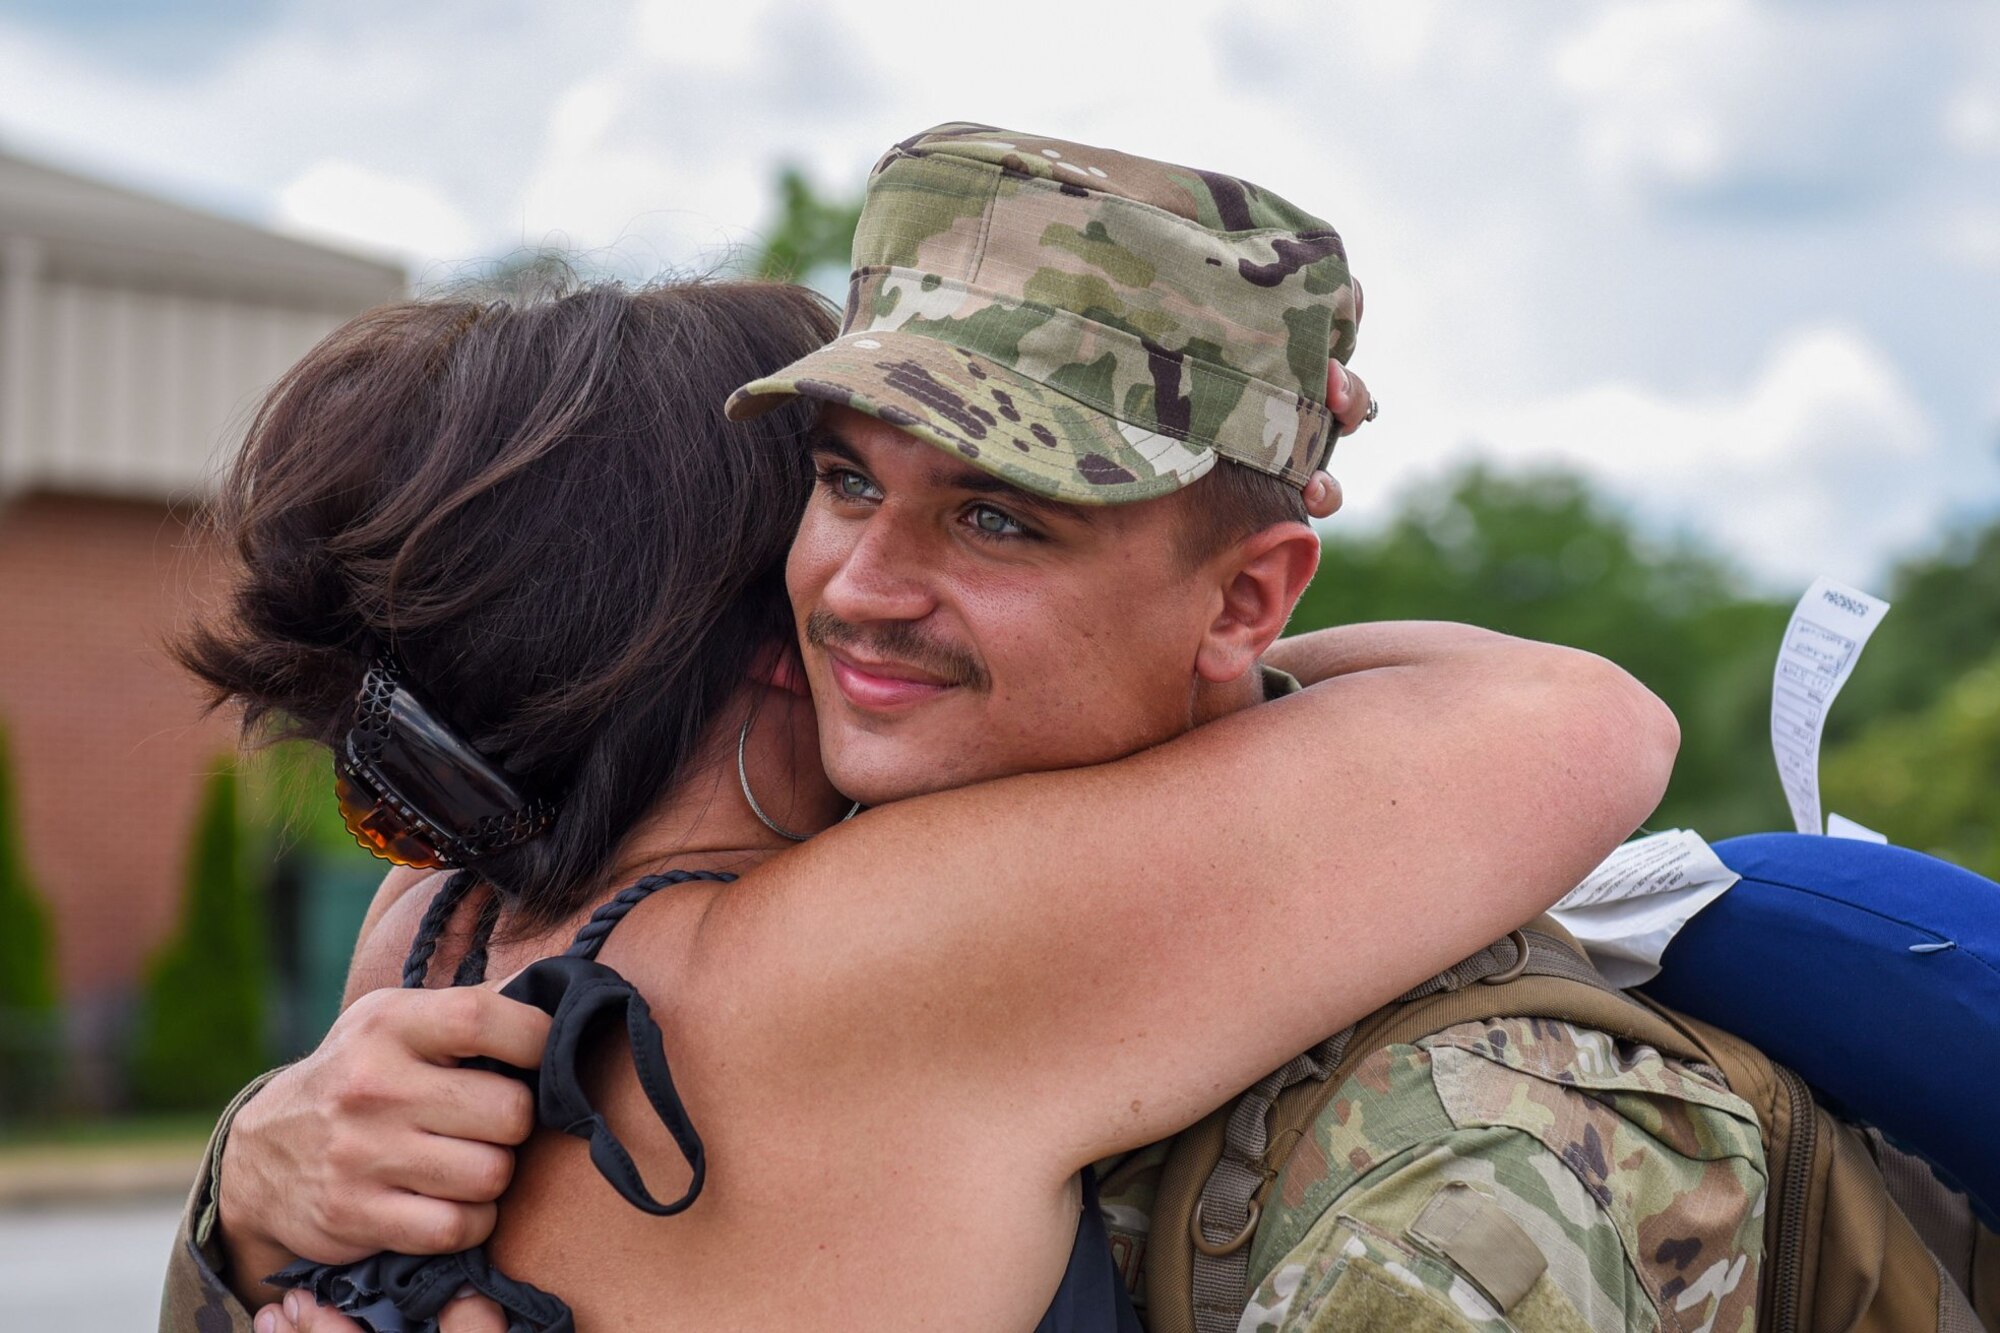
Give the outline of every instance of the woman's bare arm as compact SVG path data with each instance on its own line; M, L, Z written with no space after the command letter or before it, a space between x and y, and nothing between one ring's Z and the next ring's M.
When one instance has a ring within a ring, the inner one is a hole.
M1665 785L1679 738L1671 713L1624 671L1588 654L1449 624L1351 626L1279 656L1329 680L1294 697L1233 715L1152 750L1094 768L1019 777L880 807L773 862L718 897L703 922L688 975L659 976L654 995L689 997L688 1038L764 1080L794 1080L807 1105L833 1106L843 1086L951 1109L1073 1164L1173 1132L1325 1035L1544 910L1650 813ZM649 979L643 913L606 952L635 979Z
M1326 628L1274 641L1262 660L1309 686L1364 670L1411 664L1413 652L1433 656L1459 648L1474 649L1496 637L1492 632L1457 622L1404 621L1363 623Z

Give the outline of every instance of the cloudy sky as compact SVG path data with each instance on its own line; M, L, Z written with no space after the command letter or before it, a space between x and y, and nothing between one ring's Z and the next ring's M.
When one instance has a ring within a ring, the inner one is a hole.
M799 163L829 190L854 187L884 146L934 122L971 118L1245 175L1328 218L1342 231L1369 298L1356 367L1380 393L1384 417L1336 455L1354 523L1382 515L1398 491L1471 454L1584 467L1662 532L1682 526L1714 539L1772 590L1795 590L1818 571L1873 585L1888 559L2000 509L2000 6L1969 0L1560 0L1502 7L1483 0L1231 0L1227 4L1029 0L977 7L940 0L191 0L7 0L0 21L0 146L289 230L400 256L421 280L523 245L565 244L627 273L710 263L756 236L779 164Z

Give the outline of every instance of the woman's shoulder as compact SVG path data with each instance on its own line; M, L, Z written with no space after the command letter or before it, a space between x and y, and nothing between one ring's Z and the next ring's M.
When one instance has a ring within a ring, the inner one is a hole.
M418 924L436 893L449 878L449 872L423 870L399 866L391 869L378 888L364 918L351 959L343 1007L369 991L400 984L402 964Z

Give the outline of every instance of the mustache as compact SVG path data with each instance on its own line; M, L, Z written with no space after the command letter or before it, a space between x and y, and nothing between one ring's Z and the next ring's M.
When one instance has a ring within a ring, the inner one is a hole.
M845 647L863 650L876 657L900 661L939 678L948 684L986 690L991 682L983 666L967 651L932 638L910 622L891 622L865 629L845 621L823 608L809 613L804 629L805 642L816 647Z

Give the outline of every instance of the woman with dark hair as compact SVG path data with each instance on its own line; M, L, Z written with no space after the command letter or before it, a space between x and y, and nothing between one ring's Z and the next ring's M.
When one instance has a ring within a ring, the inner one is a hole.
M1637 683L1595 657L1453 626L1357 626L1293 642L1272 658L1323 685L1226 717L1128 759L897 801L859 817L822 774L783 583L787 547L807 505L844 503L844 474L813 490L804 399L744 426L722 418L727 391L800 357L833 331L817 298L776 285L717 282L634 290L599 285L537 302L408 302L354 320L286 375L254 422L219 511L241 563L228 612L193 633L183 656L256 735L308 736L332 750L349 827L384 854L454 874L392 874L362 929L343 1017L323 1048L244 1103L176 1264L204 1259L253 1305L273 1271L385 1329L471 1326L474 1304L446 1305L461 1282L500 1300L519 1329L582 1326L1081 1328L1134 1327L1090 1209L1087 1164L1166 1136L1320 1037L1535 915L1625 836L1658 798L1675 748L1671 720ZM215 1281L186 1323L242 1317ZM1300 827L1299 794L1356 818ZM505 991L418 988L522 973ZM631 933L604 938L643 899L644 948ZM434 1261L363 1257L374 1249L455 1253ZM1125 961L1106 942L1144 940Z

